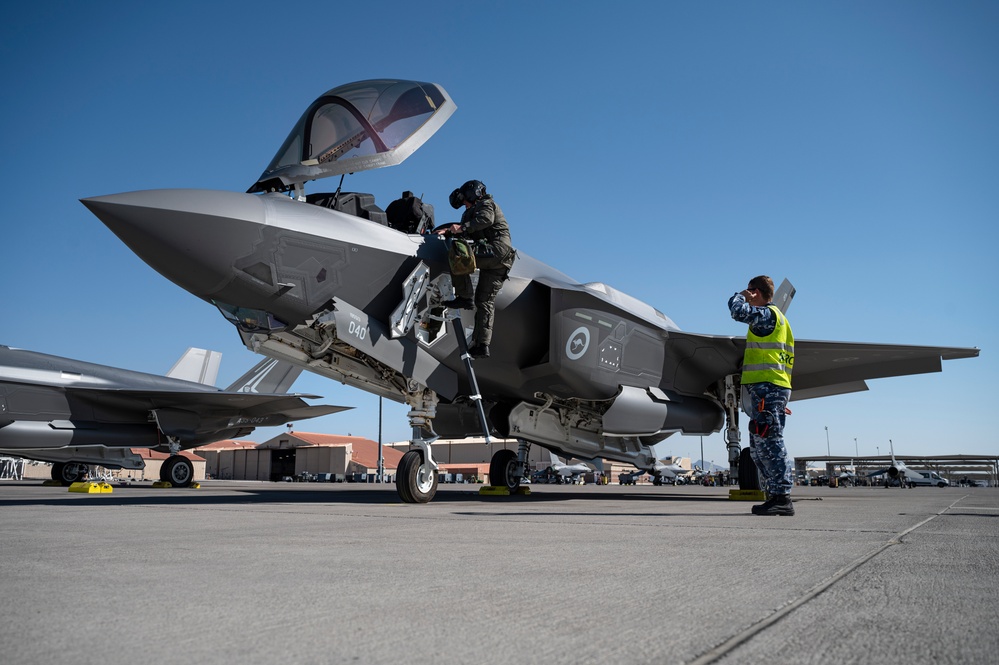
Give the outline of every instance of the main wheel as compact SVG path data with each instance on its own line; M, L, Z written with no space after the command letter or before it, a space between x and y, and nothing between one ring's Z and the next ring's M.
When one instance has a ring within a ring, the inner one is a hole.
M83 481L86 477L89 471L88 466L84 464L75 462L68 462L66 463L53 463L51 471L51 476L53 480L60 482L63 486L68 486L74 483Z
M503 449L496 452L493 456L490 463L490 485L497 487L505 487L512 492L520 486L521 476L515 475L517 463L517 452L507 449Z
M403 455L397 470L397 492L404 503L427 503L434 497L438 486L438 476L434 469L424 462L423 455L420 450L410 450Z
M740 490L761 490L761 485L758 470L750 454L750 448L743 448L740 454L739 469L739 486Z
M178 455L172 455L162 465L160 471L160 479L165 482L169 482L174 487L187 487L192 484L194 477L194 471L192 462L184 456Z

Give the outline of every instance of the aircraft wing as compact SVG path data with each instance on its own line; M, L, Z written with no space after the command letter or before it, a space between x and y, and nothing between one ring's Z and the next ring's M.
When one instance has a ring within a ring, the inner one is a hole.
M857 391L868 389L864 380L942 371L942 361L978 357L979 348L938 347L818 341L795 341L795 364L792 381L793 387L792 398L798 393L797 400Z
M942 361L979 356L979 348L917 346L804 340L795 340L795 363L792 375L792 401L867 390L866 380L942 371ZM740 337L714 336L670 331L666 355L672 358L676 367L674 386L680 393L697 394L725 376L740 370L746 340Z

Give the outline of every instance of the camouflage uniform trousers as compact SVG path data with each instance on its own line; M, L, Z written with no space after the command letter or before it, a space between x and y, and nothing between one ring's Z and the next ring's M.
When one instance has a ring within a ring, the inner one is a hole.
M749 424L750 442L750 455L763 477L763 488L769 496L790 495L794 477L794 463L787 450L783 438L783 430L785 423L785 408L790 396L791 390L769 383L744 384L749 394L749 416L753 419Z
M457 297L462 298L474 299L475 307L475 320L471 346L480 345L488 346L491 342L495 313L495 300L512 266L513 256L508 256L501 259L494 257L477 257L476 262L479 269L478 282L473 294L471 275L453 276L453 285Z

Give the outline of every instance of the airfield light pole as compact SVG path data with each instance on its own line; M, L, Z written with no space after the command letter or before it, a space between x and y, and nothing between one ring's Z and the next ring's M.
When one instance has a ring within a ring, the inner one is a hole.
M380 483L384 482L384 464L382 444L382 426L383 404L383 400L382 396L379 396L379 410L378 433L378 457L377 480Z
M829 430L828 426L825 426L825 429L827 441L827 457L831 457L830 447L829 440Z
M700 465L703 471L703 467L704 465L703 462L704 458L703 445L703 436L704 435L700 436Z
M855 445L855 456L859 458L859 447L857 441L858 441L856 437L854 437Z

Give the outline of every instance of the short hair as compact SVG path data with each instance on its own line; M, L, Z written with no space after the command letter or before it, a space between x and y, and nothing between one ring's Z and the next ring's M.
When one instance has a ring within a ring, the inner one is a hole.
M755 277L750 280L749 285L752 288L758 289L767 302L771 301L774 295L774 285L772 279L766 275L761 275Z

